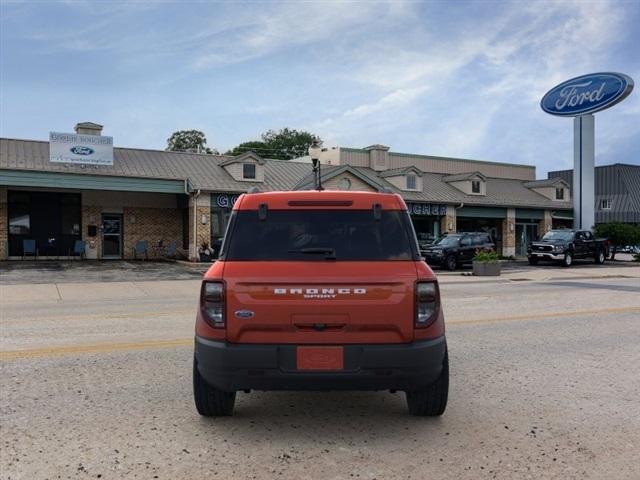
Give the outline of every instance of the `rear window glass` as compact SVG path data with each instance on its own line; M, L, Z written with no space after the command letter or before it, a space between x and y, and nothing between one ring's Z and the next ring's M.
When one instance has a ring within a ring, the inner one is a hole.
M413 260L415 237L406 211L382 211L380 217L377 221L372 210L361 211L357 210L342 211L298 210L275 211L269 210L265 220L260 220L257 211L241 211L235 212L224 243L222 255L226 260L293 260L297 261L354 260Z

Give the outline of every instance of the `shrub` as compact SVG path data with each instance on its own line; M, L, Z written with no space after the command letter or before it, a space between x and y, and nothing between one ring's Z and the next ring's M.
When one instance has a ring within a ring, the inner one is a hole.
M473 261L483 263L493 262L497 262L498 260L498 256L496 252L492 251L481 251L476 253L475 258L474 256Z

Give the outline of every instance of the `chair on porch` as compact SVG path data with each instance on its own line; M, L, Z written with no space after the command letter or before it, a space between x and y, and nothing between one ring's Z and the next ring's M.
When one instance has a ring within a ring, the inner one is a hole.
M74 244L74 246L72 250L70 248L69 252L69 256L72 257L79 256L81 260L86 259L86 255L85 250L86 245L85 241L81 240L76 240Z
M26 256L30 255L35 257L37 261L39 252L36 245L36 241L32 239L23 239L23 251L22 260L24 260Z
M146 240L141 240L137 241L133 250L134 255L134 259L138 259L138 255L144 255L144 259L148 259L149 258L148 251L148 245Z
M171 258L175 256L177 252L177 243L173 241L170 241L168 247L166 256L170 258Z

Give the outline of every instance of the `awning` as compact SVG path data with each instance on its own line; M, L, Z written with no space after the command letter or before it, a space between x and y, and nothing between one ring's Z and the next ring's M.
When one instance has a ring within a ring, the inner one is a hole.
M100 175L45 172L22 170L0 170L0 185L14 187L32 187L99 190L187 194L187 182L183 180L162 179Z

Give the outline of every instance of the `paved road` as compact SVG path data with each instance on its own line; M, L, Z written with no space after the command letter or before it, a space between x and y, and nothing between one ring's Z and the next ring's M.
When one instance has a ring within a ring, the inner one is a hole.
M138 283L125 289L98 283L77 296L44 297L25 306L14 289L3 297L0 408L1 428L0 479L89 478L320 478L324 479L451 478L581 478L640 479L640 400L640 280L636 278L570 278L487 282L443 281L442 290L448 325L452 380L449 408L441 419L419 419L406 415L403 395L385 393L255 393L239 395L236 417L212 420L199 418L193 407L190 382L192 321L198 281Z

